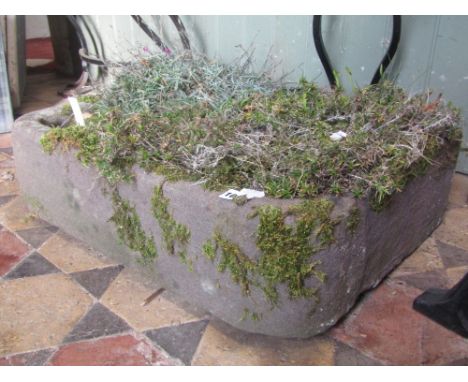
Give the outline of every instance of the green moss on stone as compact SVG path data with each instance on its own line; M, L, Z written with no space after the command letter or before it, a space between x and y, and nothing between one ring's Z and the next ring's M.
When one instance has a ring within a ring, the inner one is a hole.
M176 252L176 246L178 250L177 254L180 258L182 262L188 265L192 269L192 262L187 257L186 247L190 238L190 231L186 226L177 222L172 216L169 211L169 199L164 196L163 191L163 184L160 185L155 187L151 201L152 211L153 215L158 222L162 232L164 242L167 250L170 255L174 255Z
M221 273L229 269L233 281L240 285L244 294L249 295L252 286L258 286L264 293L266 298L275 306L278 302L278 285L283 283L287 284L290 298L309 297L316 297L317 290L305 286L306 279L313 276L324 283L326 274L317 269L319 261L311 261L312 255L330 244L334 241L334 228L338 221L330 217L333 207L333 203L325 198L305 201L288 209L285 214L279 207L265 205L257 208L250 218L258 216L259 220L256 236L256 243L261 252L260 258L255 261L246 256L237 244L228 239L218 231L203 245L203 254L210 260L214 262L219 254L220 257L217 268ZM294 216L294 224L286 224L287 216Z
M251 284L254 283L253 279L256 269L256 264L247 256L243 252L238 245L229 240L219 231L214 232L212 239L207 240L203 246L203 250L204 254L209 260L214 261L219 252L220 258L217 268L220 273L229 270L232 280L241 286L242 291L244 295L250 295Z
M215 260L216 256L216 248L212 241L209 238L203 245L202 249L203 253L208 260L213 261Z
M269 205L262 206L257 209L259 220L256 243L262 253L258 265L258 271L266 282L264 289L270 300L276 304L278 297L276 286L281 283L287 283L290 298L307 297L315 296L316 290L305 286L305 280L313 275L323 283L325 279L325 274L316 268L319 262L310 260L313 254L334 241L334 227L338 222L329 217L333 207L333 203L326 199L316 199L305 201L288 209L285 215L280 208ZM295 219L295 225L287 224L285 220L288 215L293 215Z
M138 215L134 207L130 205L130 203L122 198L117 191L114 191L112 198L114 213L110 219L116 226L118 235L121 241L131 249L140 253L144 261L150 261L157 257L157 251L155 246L153 237L146 234L143 229Z
M356 206L351 209L347 218L346 219L346 226L349 232L353 234L356 232L357 228L359 225L361 218L360 209Z

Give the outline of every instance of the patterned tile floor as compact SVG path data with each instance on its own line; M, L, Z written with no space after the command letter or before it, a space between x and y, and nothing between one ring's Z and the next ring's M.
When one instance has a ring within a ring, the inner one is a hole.
M141 305L153 292L120 265L112 262L34 215L19 194L15 173L9 133L0 136L0 365L422 365L468 365L468 341L447 330L412 310L412 301L425 289L431 287L447 288L455 284L468 270L468 176L455 175L448 208L441 226L377 288L365 294L357 306L335 327L323 335L307 340L288 340L244 333L230 327L209 316L197 316L184 310L163 293L146 306Z

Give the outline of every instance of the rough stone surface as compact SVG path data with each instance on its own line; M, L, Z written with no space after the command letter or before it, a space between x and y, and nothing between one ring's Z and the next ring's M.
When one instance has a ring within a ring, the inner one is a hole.
M48 127L39 121L56 119L62 105L29 114L16 121L13 132L13 139L18 178L22 193L41 206L39 210L41 217L110 256L120 263L139 268L141 276L182 296L196 306L200 306L232 325L247 331L285 337L308 337L322 332L332 326L351 309L362 292L376 285L397 265L423 242L440 223L447 203L453 168L431 168L425 176L412 180L403 192L394 196L389 206L381 213L372 212L363 201L357 202L351 197L334 198L335 213L345 212L357 204L361 213L361 222L355 234L349 234L344 221L335 228L336 243L313 257L321 262L320 269L328 276L324 285L315 280L307 280L308 286L319 288L320 303L313 299L289 300L286 288L280 288L280 305L273 310L260 290L253 289L250 297L244 297L239 286L233 283L229 272L219 273L214 265L202 256L202 246L217 227L231 240L237 243L246 254L255 259L260 256L253 233L257 227L258 219L247 219L252 207L265 204L286 206L296 202L265 198L252 201L242 206L220 199L217 193L204 190L200 186L185 182L165 183L164 194L170 201L171 212L175 219L190 229L191 239L187 249L188 257L193 261L193 272L189 271L177 256L168 256L161 241L161 232L151 213L150 202L154 187L161 184L163 177L148 174L136 167L136 183L119 186L120 195L134 204L146 232L154 236L159 255L153 266L142 266L137 263L138 255L119 243L115 228L109 220L113 213L111 201L104 191L105 184L95 169L83 166L75 157L75 152L56 152L49 156L42 151L39 140ZM262 316L260 320L242 319L245 315L245 308ZM452 244L464 248L465 235ZM447 235L442 227L441 234Z

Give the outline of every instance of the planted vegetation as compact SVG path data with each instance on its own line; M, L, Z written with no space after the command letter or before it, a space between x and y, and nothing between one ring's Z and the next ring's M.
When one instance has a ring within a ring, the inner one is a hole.
M78 148L78 156L86 164L94 164L109 181L114 183L131 177L130 170L134 164L166 176L170 180L184 179L202 182L208 189L223 190L229 187L262 189L270 196L278 198L311 198L328 193L338 195L351 191L356 197L371 196L376 209L383 205L390 195L402 190L409 178L422 172L429 163L437 160L444 147L460 141L459 111L443 101L428 94L409 95L402 89L388 81L358 89L348 96L342 89L325 90L303 79L295 88L280 87L265 76L252 74L243 66L224 66L204 59L156 55L116 69L116 78L112 86L101 91L96 98L87 97L86 101L92 101L92 116L86 120L86 127L69 126L61 129L51 129L43 138L44 149L52 151L58 143ZM341 141L332 141L329 136L340 129L348 135Z
M78 157L85 165L94 165L113 187L122 181L131 181L133 165L164 176L168 181L183 180L196 181L208 189L247 188L262 190L272 198L301 198L300 202L286 211L266 204L253 213L259 220L255 241L262 255L255 262L218 230L205 243L202 253L222 272L228 270L245 295L249 295L252 286L260 287L273 305L278 302L278 284L286 284L290 298L317 296L315 290L307 286L306 280L312 276L323 282L325 277L310 256L334 242L334 228L340 221L330 218L334 205L326 195L350 194L357 198L367 198L375 211L384 208L394 193L402 191L409 179L421 174L433 163L451 162L461 136L459 111L439 97L433 97L430 93L411 95L389 81L356 89L349 95L339 87L333 90L322 89L303 78L295 87L282 87L265 76L252 73L242 64L226 66L198 57L156 55L142 58L131 64L114 68L115 79L111 86L100 90L98 96L88 96L80 100L91 105L85 128L74 125L51 129L41 138L44 150L51 153L59 144L63 149L76 148ZM161 186L155 188L152 200L153 214L161 229L164 243L169 254L176 254L192 268L186 252L191 232L171 216L168 201ZM152 238L143 232L134 208L114 193L115 214L112 218L123 241L149 259L157 256ZM347 229L353 234L360 222L359 209L353 208L346 220ZM338 130L347 134L337 142L329 137ZM286 217L293 217L294 224L286 223ZM235 203L242 206L247 200L239 199Z

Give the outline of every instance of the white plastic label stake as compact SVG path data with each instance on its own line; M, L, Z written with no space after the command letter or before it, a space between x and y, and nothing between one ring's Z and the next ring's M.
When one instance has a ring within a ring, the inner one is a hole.
M229 190L218 196L223 199L231 200L236 196L246 196L247 199L257 198L261 198L265 196L265 194L263 191L259 191L251 189L243 189L239 191L233 189L229 189Z
M229 190L218 196L223 199L231 200L236 196L240 196L240 192L236 190L232 189L229 189Z
M76 123L80 126L85 126L85 123L83 115L79 104L77 99L74 97L67 97L68 101L72 109Z
M266 194L262 191L255 190L251 189L243 189L240 191L240 195L244 195L248 198L246 199L259 198L263 198L265 195Z

